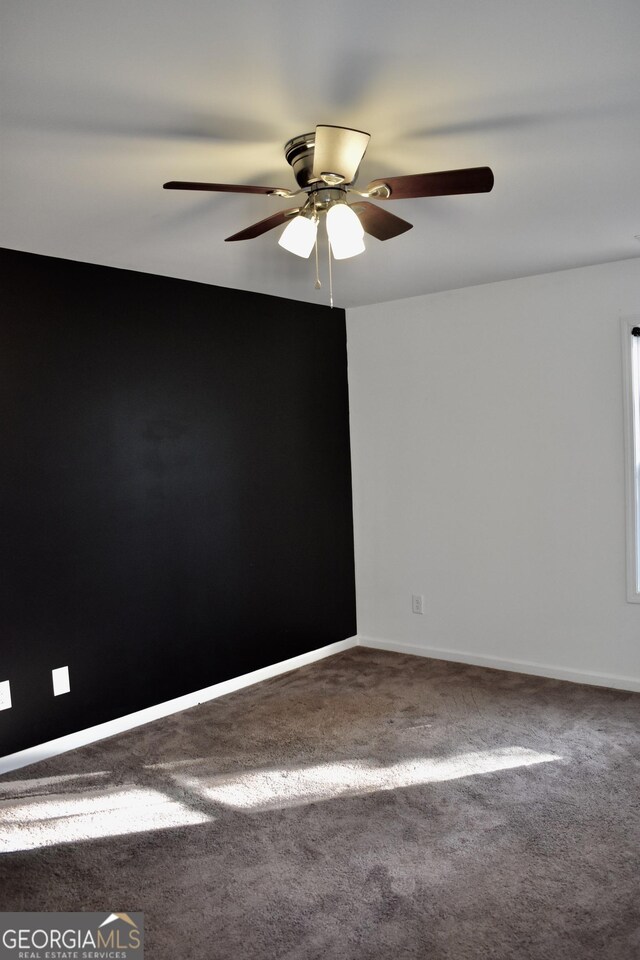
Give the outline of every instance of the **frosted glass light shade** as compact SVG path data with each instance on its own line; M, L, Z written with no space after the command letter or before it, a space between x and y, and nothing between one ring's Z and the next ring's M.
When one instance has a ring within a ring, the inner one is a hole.
M315 244L317 232L317 221L306 216L298 215L290 221L284 230L278 242L283 248L296 255L304 258L308 258Z
M365 248L364 241L364 230L356 214L346 203L338 202L331 206L326 214L327 229L333 257L338 260L349 258L364 252Z

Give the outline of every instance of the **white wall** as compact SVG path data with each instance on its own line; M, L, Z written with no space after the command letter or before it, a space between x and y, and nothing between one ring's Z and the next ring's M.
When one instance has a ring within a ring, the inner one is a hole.
M640 258L353 309L347 312L359 637L416 652L565 677L640 689L640 605L626 603L624 441L620 317L640 317ZM425 614L411 613L411 593L424 593Z

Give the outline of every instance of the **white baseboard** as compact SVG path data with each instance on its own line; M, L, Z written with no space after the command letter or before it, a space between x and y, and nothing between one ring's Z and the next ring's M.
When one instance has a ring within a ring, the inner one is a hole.
M491 656L423 646L398 641L362 636L357 636L333 643L321 648L139 711L0 758L0 775L112 736L225 695L357 646L366 647L532 675L635 692L640 692L640 679L575 670L527 661L507 660Z
M356 646L358 642L357 637L351 637L295 657L210 686L194 692L107 722L47 742L0 758L0 775L36 762L53 757L71 750L129 730L144 724L193 707L306 665Z
M487 667L502 670L568 681L583 684L594 685L640 693L640 679L630 678L584 671L578 671L557 666L517 660L507 660L491 656L445 649L420 646L408 643L364 636L358 636L358 644L361 646L424 657Z

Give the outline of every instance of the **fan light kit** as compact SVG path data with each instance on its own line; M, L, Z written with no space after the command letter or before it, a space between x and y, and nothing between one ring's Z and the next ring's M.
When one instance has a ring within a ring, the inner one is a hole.
M286 199L305 197L300 205L280 211L227 238L230 242L255 238L272 229L286 225L278 242L284 249L305 259L316 249L316 287L319 287L317 233L320 220L324 216L329 243L329 276L331 285L331 259L342 260L358 255L365 250L364 233L384 241L410 230L413 225L368 201L372 198L379 201L490 192L495 179L490 167L483 167L374 179L361 191L353 187L371 136L359 130L329 125L317 125L315 132L289 139L284 149L286 160L292 167L299 189L295 191L279 187L176 181L165 182L164 189L263 194ZM349 194L363 199L348 202Z

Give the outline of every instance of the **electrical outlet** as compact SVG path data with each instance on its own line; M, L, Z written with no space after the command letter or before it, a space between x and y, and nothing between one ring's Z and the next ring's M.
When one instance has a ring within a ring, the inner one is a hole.
M58 696L70 692L69 670L68 666L64 666L52 670L52 679L54 696Z
M424 604L423 595L412 595L412 612L415 614L424 614Z
M10 680L0 682L0 710L10 709L12 706L10 687Z

